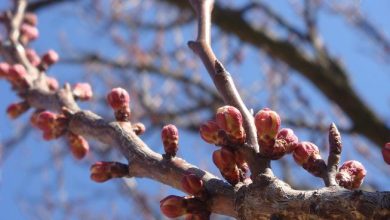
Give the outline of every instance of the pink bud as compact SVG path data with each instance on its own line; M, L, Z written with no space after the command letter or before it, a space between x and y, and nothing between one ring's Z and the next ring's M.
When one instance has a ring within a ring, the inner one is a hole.
M224 130L229 137L238 142L243 143L245 140L246 135L243 126L243 121L241 113L238 109L232 106L223 106L218 109L216 115L216 122L220 129Z
M285 146L287 150L287 153L292 153L294 150L298 142L298 138L294 133L292 129L288 128L282 128L278 133L276 139L276 144L280 144Z
M142 135L146 130L145 125L139 122L132 125L133 132L137 135Z
M67 119L62 115L55 114L51 112L47 111L43 111L38 114L34 120L34 122L32 121L37 127L43 131L43 137L46 141L47 140L55 139L65 134L67 126Z
M194 174L186 174L182 179L181 184L185 192L186 192L192 195L199 196L200 196L204 189L204 184L201 178L200 178Z
M321 159L321 155L320 155L318 147L314 144L310 142L301 142L296 145L296 147L293 153L294 160L299 164L306 170L315 176L321 176L322 174L326 169L326 165L323 159Z
M73 155L76 159L81 159L85 157L89 150L89 145L87 141L80 135L75 134L71 132L68 132L67 138L70 146L71 151Z
M277 112L271 110L267 108L265 108L261 110L255 115L255 124L260 145L267 145L267 147L273 145L273 141L275 138L277 134L280 127L281 121L280 117Z
M110 106L115 110L116 110L128 107L129 105L130 99L129 95L126 90L125 90L121 88L113 88L107 96L107 100Z
M8 63L2 62L0 62L0 77L3 77L8 78L9 72L10 67L11 67Z
M160 201L160 209L164 215L170 218L176 218L186 214L186 205L185 198L177 196L171 195L167 197Z
M386 143L384 147L382 149L382 154L384 161L388 164L390 164L390 142L389 142L387 143Z
M106 181L112 178L119 178L127 176L129 172L128 170L128 166L127 165L116 162L97 162L91 166L90 171L91 174L90 177L93 181L101 183Z
M223 138L220 134L220 129L216 122L211 120L204 123L202 124L200 128L200 134L202 139L208 143L218 145L216 146L220 146L224 144L224 136Z
M26 23L25 23L21 25L21 29L20 30L23 38L25 38L27 42L25 43L27 43L36 39L39 37L39 33L38 29L34 26L30 25Z
M39 56L34 49L29 48L27 49L26 50L26 54L27 58L31 64L31 65L36 66L38 66L41 62L41 60Z
M14 103L9 106L8 105L7 112L8 116L12 119L14 119L18 117L27 111L30 107L28 103L29 102L24 101L23 102L15 103Z
M54 91L58 90L59 86L59 84L57 80L53 77L46 76L46 82L48 86L50 91Z
M12 84L22 88L26 87L28 84L26 77L27 77L27 72L24 66L20 64L16 64L12 66L9 68L8 80L12 82Z
M165 126L164 126L161 132L161 136L164 147L165 153L169 156L173 157L175 156L177 151L178 151L178 145L179 137L178 130L175 125L170 124Z
M53 50L49 50L46 54L43 55L41 64L45 66L45 69L50 66L56 63L57 61L58 63L59 57L58 53Z
M347 161L341 165L339 171L336 175L336 180L339 185L345 188L350 189L356 189L360 187L360 186L363 182L364 178L366 175L366 171L364 167L360 162L352 160L348 161Z
M89 83L76 83L73 88L73 95L79 99L85 101L90 100L92 98L93 94L91 86Z

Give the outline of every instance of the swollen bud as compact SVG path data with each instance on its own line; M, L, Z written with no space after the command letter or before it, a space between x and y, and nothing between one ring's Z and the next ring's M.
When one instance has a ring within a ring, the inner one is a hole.
M32 119L31 120L34 125L43 131L43 138L46 140L50 140L55 139L65 134L68 121L66 117L64 115L60 115L47 111L41 111L37 116L34 114Z
M170 218L176 218L186 214L186 203L185 198L177 196L171 195L167 197L160 201L160 209L164 215Z
M240 172L236 163L236 158L237 160L235 153L229 149L225 147L223 147L213 152L213 161L220 171L222 175L230 184L235 185L240 181Z
M18 117L27 111L30 107L30 106L27 101L22 101L24 102L14 103L8 106L7 111L8 116L12 119L14 119Z
M224 137L222 136L220 131L221 131L219 127L215 121L210 120L205 123L202 124L200 128L200 134L202 139L208 143L217 145L218 146L223 145L224 143Z
M121 88L115 88L111 90L107 96L107 100L109 104L113 109L115 112L115 117L117 121L130 121L131 112L130 109L129 105L130 99L129 95L126 90L125 90Z
M7 75L7 79L14 85L21 88L25 88L28 84L26 77L27 77L27 72L24 66L20 64L15 64L9 68L9 74Z
M243 126L243 121L241 113L238 109L232 106L223 106L218 109L216 115L216 122L219 128L226 132L226 133L232 140L236 142L243 143L245 140L246 135Z
M275 160L279 159L287 153L291 153L295 149L296 145L298 142L298 137L294 134L293 130L288 128L284 128L279 131L276 137L275 143L272 145L262 145L261 152L262 155L271 159Z
M314 144L310 142L301 142L297 144L295 149L293 153L294 160L305 169L309 172L315 176L321 176L322 172L326 169L326 165L324 161L321 158L318 147Z
M112 178L119 178L127 176L129 172L128 170L128 166L124 164L116 162L97 162L91 166L90 171L90 177L93 181L101 183L106 181Z
M386 143L384 147L382 149L382 154L384 161L388 164L390 164L390 142L389 142L387 143Z
M46 54L43 55L42 59L41 64L44 69L46 69L50 66L58 62L59 58L59 57L58 53L53 50L49 50Z
M75 134L71 132L68 132L67 137L72 155L77 159L81 159L85 157L89 150L89 145L85 138L80 135Z
M192 195L198 196L202 196L201 195L204 190L204 185L203 180L194 174L186 174L182 179L181 183L184 190L188 193Z
M272 145L280 127L281 121L280 117L277 112L271 110L267 108L265 108L261 110L255 115L255 124L257 131L258 138L260 143L260 147L266 146L268 147Z
M54 91L58 90L59 86L59 84L57 80L53 77L46 76L46 82L48 87L50 91Z
M178 151L178 145L179 137L178 130L175 125L170 124L163 127L161 132L161 136L164 147L165 152L168 157L172 157L176 156L176 152Z
M29 48L24 52L26 52L26 56L29 61L33 66L37 66L41 63L41 59L34 49Z
M90 100L92 98L93 94L91 86L89 83L77 83L73 86L73 90L72 92L73 94L76 98L81 100L84 101Z
M336 182L341 186L348 189L356 189L360 187L360 186L363 182L364 178L366 175L366 171L364 167L360 162L352 160L348 161L347 161L341 165L339 171L336 175Z
M7 63L3 62L0 62L0 77L8 78L9 73L9 69L12 67Z
M25 44L29 43L29 42L34 40L38 38L39 36L39 32L37 28L37 27L30 25L26 23L22 24L20 29L21 35L21 41Z

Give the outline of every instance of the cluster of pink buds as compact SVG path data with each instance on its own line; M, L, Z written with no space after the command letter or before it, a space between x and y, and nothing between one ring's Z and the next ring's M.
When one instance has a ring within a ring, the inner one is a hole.
M184 190L186 192L189 194L196 196L203 196L204 192L204 185L203 180L196 175L194 174L186 174L182 179L181 183Z
M57 114L47 111L38 111L33 114L30 121L33 125L43 131L43 138L46 140L50 140L55 139L65 134L67 125L68 122L66 117L65 116L61 114Z
M73 87L72 91L73 95L76 99L78 99L82 101L86 101L90 100L93 96L93 92L90 84L88 83L76 83Z
M20 28L20 32L21 34L20 39L22 43L26 45L27 44L32 41L38 38L39 36L39 32L37 26L38 20L36 15L32 13L26 13L24 17L23 22Z
M115 113L115 117L117 121L130 121L131 113L129 105L130 103L130 97L126 90L125 90L121 88L115 88L111 90L107 96L107 100L112 109L113 109Z
M314 144L310 142L301 142L299 143L298 143L293 153L294 160L305 169L309 172L315 176L320 177L326 169L326 165L324 160L321 157L318 147Z
M246 173L249 171L247 163L242 159L242 157L238 151L232 151L234 150L227 148L229 147L223 147L213 152L213 159L214 163L220 171L222 176L227 180L230 184L235 185L239 182L243 182L246 177Z
M344 162L339 169L338 173L336 175L336 180L339 185L345 188L350 189L356 189L360 187L360 186L363 182L363 180L366 175L366 171L364 167L360 162L352 160Z
M113 178L121 178L127 176L128 176L129 172L128 170L128 166L124 164L116 162L98 162L94 164L93 164L90 169L91 174L90 176L93 181L101 183Z
M30 106L27 101L21 101L23 102L14 103L8 106L7 111L8 116L12 119L14 119L18 117L27 111L30 107Z
M170 124L163 127L161 133L161 138L164 146L165 156L169 157L167 158L175 157L178 150L179 135L178 130L175 125Z
M89 151L89 145L88 143L83 136L75 134L71 132L68 132L67 134L67 138L70 148L72 154L76 159L80 159L84 158Z
M260 149L261 155L265 157L270 159L275 160L279 159L287 153L292 153L298 141L297 137L292 130L288 128L284 128L280 130L281 121L280 117L277 112L271 110L266 107L258 112L255 116L255 124L257 131L258 140L260 145Z

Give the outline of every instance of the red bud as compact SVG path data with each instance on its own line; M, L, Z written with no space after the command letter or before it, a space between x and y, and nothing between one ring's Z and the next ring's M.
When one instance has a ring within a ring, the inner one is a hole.
M139 122L132 125L133 132L137 135L142 135L146 130L145 125Z
M197 176L194 174L186 174L182 179L181 183L184 190L191 195L200 196L204 189L204 185L202 179Z
M229 137L235 141L242 143L245 141L245 132L243 126L243 121L241 113L238 109L232 106L223 106L218 109L216 115L216 122L220 129L224 130Z
M360 187L360 186L363 182L364 178L366 175L366 171L364 167L360 162L352 160L344 162L339 170L339 171L336 175L336 180L339 185L345 188L350 189L356 189Z
M390 142L389 142L387 143L386 143L384 147L382 149L382 154L384 161L388 164L390 164Z
M236 165L234 152L229 149L225 147L222 147L222 148L215 151L214 150L213 156L213 160L214 164L218 167L221 172L225 172L226 171L235 169Z
M216 122L211 120L204 123L202 124L200 128L200 134L202 139L208 143L218 145L216 146L220 146L224 144L224 139L220 134L220 129Z
M7 112L8 116L12 119L14 119L18 117L22 114L26 112L30 107L28 103L29 102L24 101L23 102L15 103L14 103L9 106L8 105Z
M67 137L70 147L72 154L76 159L81 159L85 157L89 150L89 145L87 141L80 135L75 134L71 132L68 132Z
M50 66L58 62L59 58L59 57L58 53L53 50L49 50L46 54L43 55L41 64L45 67L45 69Z
M320 177L325 170L326 170L326 166L325 162L321 157L318 147L314 144L310 142L302 142L297 144L295 149L293 153L294 160L299 164L306 170L315 176Z
M104 182L112 178L119 178L127 176L129 172L128 170L128 166L127 165L116 162L98 162L94 164L93 164L90 169L91 174L90 177L93 181L98 182Z
M273 141L275 138L277 134L280 127L281 122L280 117L277 112L271 110L267 108L265 108L261 110L255 115L255 124L257 131L257 133L261 148L264 145L268 147L273 145Z
M8 78L9 72L9 70L11 67L8 63L2 62L0 62L0 77L3 77Z
M107 96L107 100L110 106L115 110L116 110L128 107L129 105L130 99L129 95L126 90L125 90L121 88L113 88Z
M160 209L164 215L170 218L176 218L186 214L186 203L184 198L182 197L171 195L167 197L160 201Z
M178 146L179 136L178 131L175 125L170 124L165 126L164 126L161 132L161 136L164 147L165 153L169 156L175 156L177 151L178 151Z

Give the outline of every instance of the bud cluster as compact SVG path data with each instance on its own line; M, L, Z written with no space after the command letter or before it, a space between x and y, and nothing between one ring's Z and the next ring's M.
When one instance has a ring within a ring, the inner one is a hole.
M247 172L249 171L247 163L243 160L242 156L238 151L234 151L231 149L227 147L221 147L221 148L213 152L213 161L220 171L222 176L227 180L230 184L235 185L239 182L244 180L246 177Z
M165 154L168 158L175 157L178 150L179 135L178 130L175 125L170 124L163 127L161 133L161 137L164 147Z
M31 120L30 120L33 125L43 131L43 138L46 140L50 140L55 139L65 134L68 121L66 117L64 115L60 114L56 114L49 111L39 111L41 112L36 112L32 115Z
M360 186L363 182L364 178L366 175L366 171L364 167L360 162L352 160L344 162L339 169L338 173L336 175L336 182L341 186L348 189L356 189L360 187Z
M129 172L128 170L128 166L124 164L116 162L107 162L101 161L103 162L98 162L92 165L90 169L91 175L90 173L90 177L93 181L101 183L113 178L119 178L123 177L128 176Z
M121 88L115 88L111 90L107 96L107 100L109 104L114 111L115 113L115 117L117 121L130 121L131 113L129 105L130 101L130 97L126 90L125 90Z
M255 124L257 132L258 140L260 147L260 151L261 155L265 157L270 159L275 160L279 159L287 153L292 153L298 142L298 138L294 133L292 129L286 128L280 130L281 121L280 117L277 112L271 110L266 107L258 112L255 116Z
M318 147L314 144L310 142L301 142L299 143L298 143L293 153L294 160L305 169L309 172L315 176L320 177L326 169L326 165L324 160L321 157Z

